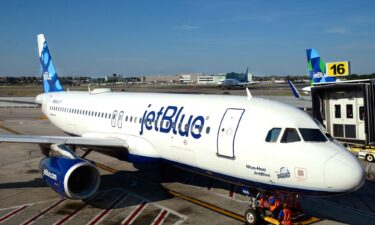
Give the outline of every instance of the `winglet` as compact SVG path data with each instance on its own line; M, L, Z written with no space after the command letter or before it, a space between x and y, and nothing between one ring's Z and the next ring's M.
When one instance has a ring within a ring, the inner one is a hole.
M249 101L252 97L252 96L248 88L246 86L247 97Z
M288 80L288 83L292 91L294 96L297 98L301 98L301 97L297 89L292 82L293 81Z

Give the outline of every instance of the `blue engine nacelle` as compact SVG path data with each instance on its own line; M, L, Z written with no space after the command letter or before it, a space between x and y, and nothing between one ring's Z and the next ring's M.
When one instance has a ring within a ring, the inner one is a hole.
M78 157L65 146L63 145L52 145L50 149L61 154L55 155L51 154L50 156L43 159L40 163L40 171L44 180L52 189L63 197L73 199L85 199L91 197L98 190L100 183L100 174L96 167L91 163Z

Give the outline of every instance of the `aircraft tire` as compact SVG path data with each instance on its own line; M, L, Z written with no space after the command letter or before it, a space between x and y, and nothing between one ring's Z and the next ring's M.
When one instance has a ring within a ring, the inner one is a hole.
M252 209L248 209L247 211L246 209L245 216L246 224L249 225L253 225L257 224L259 215L258 215L256 211Z

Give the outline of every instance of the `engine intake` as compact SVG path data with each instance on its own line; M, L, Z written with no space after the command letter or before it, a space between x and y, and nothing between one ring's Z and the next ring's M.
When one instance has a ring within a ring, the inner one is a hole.
M40 163L40 171L45 182L57 193L64 197L72 199L85 199L90 197L95 194L99 187L100 183L100 174L96 167L91 163L77 156L64 145L52 145L51 149L61 154L50 154L50 156L43 159Z

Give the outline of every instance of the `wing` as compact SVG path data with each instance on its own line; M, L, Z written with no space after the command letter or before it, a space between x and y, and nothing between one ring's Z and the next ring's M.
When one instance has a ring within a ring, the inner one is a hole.
M118 147L128 148L127 142L123 140L118 138L106 137L82 137L60 136L49 136L27 135L0 135L0 142L17 143L24 143L47 144L61 144L72 145L85 146Z

